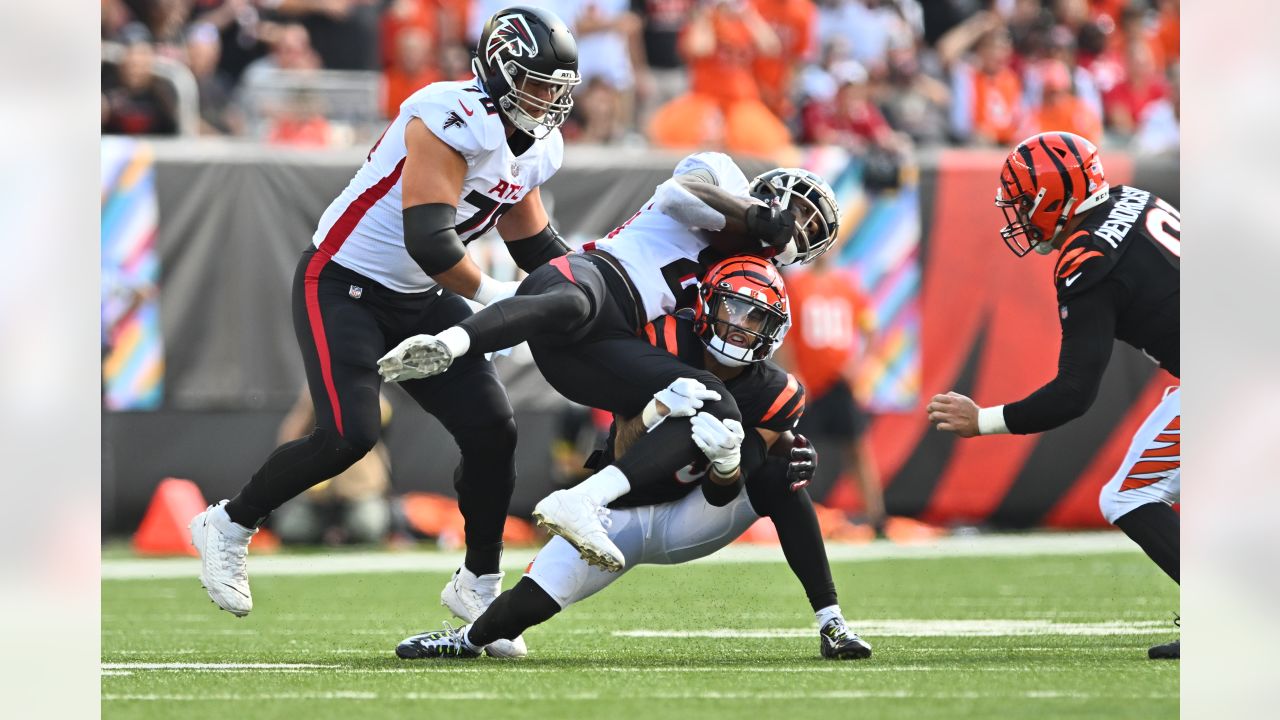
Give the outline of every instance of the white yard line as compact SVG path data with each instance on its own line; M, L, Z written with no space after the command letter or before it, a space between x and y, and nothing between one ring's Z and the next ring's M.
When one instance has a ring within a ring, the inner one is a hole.
M323 692L159 694L102 694L102 701L154 701L169 702L307 700L405 701L464 701L487 700L514 701L603 701L615 702L621 700L811 700L890 699L976 700L981 699L1095 699L1116 696L1097 693L1053 691L1049 690L1000 693L954 692L924 692L900 690L881 691L859 690L789 692L715 691L643 693L609 693L587 692L556 694L532 693L465 692L461 693L437 692L424 693L412 692L327 691ZM1176 694L1145 693L1126 697L1125 699L1160 699L1175 698Z
M1043 620L1017 620L995 619L973 620L914 620L908 619L864 620L852 616L848 621L853 630L866 637L978 637L1051 635L1056 636L1099 636L1173 634L1177 631L1169 621L1113 621L1094 623L1066 623ZM815 631L810 628L743 629L725 628L707 628L696 630L644 629L613 631L614 637L646 638L805 638L813 636Z
M1090 532L1086 533L1038 533L1018 535L949 536L917 544L900 544L884 541L862 544L827 544L829 560L837 562L924 559L958 557L989 557L1055 555L1081 556L1123 552L1140 552L1123 534L1116 532ZM252 576L313 575L359 573L442 572L455 570L462 562L463 554L458 552L385 552L380 551L298 555L252 556L249 563ZM102 579L109 580L159 579L197 577L199 565L195 558L103 560L101 567ZM784 562L777 546L738 544L695 562L712 564ZM535 549L513 549L507 553L504 565L508 570L522 570L535 553Z

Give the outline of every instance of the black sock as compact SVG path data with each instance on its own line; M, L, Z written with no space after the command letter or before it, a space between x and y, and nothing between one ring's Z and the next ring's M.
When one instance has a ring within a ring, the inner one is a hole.
M524 576L512 589L501 594L475 622L468 632L468 639L473 645L484 646L500 639L513 639L519 636L528 628L546 621L562 610L558 603L528 576Z
M464 328L470 338L469 356L505 349L539 336L566 334L582 326L591 317L592 303L586 292L573 284L558 282L547 287L535 286L536 294L518 294L501 302L491 305L459 322L458 326Z
M495 544L481 545L474 546L468 543L464 563L467 569L477 576L491 574L499 572L500 561L503 549L503 543L499 542Z
M1180 517L1170 506L1160 502L1155 502L1142 505L1117 519L1114 524L1143 549L1146 553L1167 575L1180 585Z
M747 488L752 505L758 514L769 517L775 526L784 555L793 573L801 583L814 611L837 604L838 600L816 512L806 489L790 492L786 475L787 460L770 456L761 468L747 478Z

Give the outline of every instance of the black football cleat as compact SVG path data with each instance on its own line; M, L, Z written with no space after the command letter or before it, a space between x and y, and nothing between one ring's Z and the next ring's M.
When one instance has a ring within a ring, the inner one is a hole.
M471 646L465 639L465 632L469 625L459 629L454 629L446 624L445 629L425 632L407 638L399 643L396 648L396 655L403 659L432 659L436 658L459 659L475 658L480 656L482 649Z
M1148 658L1155 660L1176 660L1180 659L1180 639L1171 642L1151 647L1148 652Z
M820 630L821 646L821 654L824 658L837 660L860 659L869 658L872 654L871 646L854 633L850 632L845 622L839 618L835 618L828 621Z

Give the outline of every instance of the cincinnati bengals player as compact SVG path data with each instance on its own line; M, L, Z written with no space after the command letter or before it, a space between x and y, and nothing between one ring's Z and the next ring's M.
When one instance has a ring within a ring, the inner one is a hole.
M1059 253L1053 269L1062 334L1057 377L1025 399L1004 405L980 407L967 397L953 392L933 397L927 408L929 419L940 429L965 437L1001 433L1040 433L1084 415L1095 398L1116 339L1141 350L1175 377L1179 376L1179 288L1180 220L1178 209L1147 191L1131 186L1109 187L1096 147L1084 138L1066 132L1048 132L1025 139L1010 153L1003 166L995 202L1009 221L1000 234L1015 255ZM1124 461L1099 495L1102 515L1132 538L1175 582L1179 582L1179 517L1171 507L1180 497L1180 389L1171 387L1134 436ZM1179 658L1180 640L1151 648L1150 658Z
M732 160L721 153L697 153L680 160L673 174L629 220L604 238L532 272L521 284L516 296L485 309L442 333L409 338L379 362L383 378L393 381L434 375L449 367L454 359L505 348L528 340L539 371L560 394L577 403L630 417L642 412L656 393L666 387L669 394L694 393L686 398L720 420L740 420L739 410L721 381L709 372L694 370L636 335L646 323L691 302L696 282L721 255L704 232L711 229L739 240L744 251L772 258L778 263L807 262L827 251L838 233L839 211L830 187L819 176L799 168L780 168L762 174L750 183ZM597 519L599 510L628 491L664 480L698 455L684 419L659 426L653 410L644 416L654 429L637 440L638 450L574 488L553 493L535 506L534 516L540 524L576 545L589 561L616 570L626 562Z
M431 83L409 97L345 190L328 208L298 266L293 285L294 323L318 420L310 436L277 448L236 497L209 508L191 522L192 537L202 559L201 580L215 604L240 617L253 609L245 559L250 538L268 514L293 497L346 469L372 449L380 431L378 358L406 337L445 329L472 313L464 298L487 304L514 291L515 283L503 284L486 275L467 255L464 245L495 226L517 264L528 271L568 251L549 222L538 190L561 166L564 147L558 128L572 108L571 88L579 82L577 46L566 25L552 12L512 6L488 19L477 46L471 81ZM464 458L456 487L465 519L466 559L441 596L443 603L465 620L476 617L499 592L503 526L514 483L515 424L507 396L491 364L479 356L466 358L440 378L404 384L405 391L452 434ZM520 642L491 651L523 655Z
M789 563L804 585L819 623L821 656L831 659L861 659L871 656L871 647L849 630L840 610L812 504L802 485L804 472L811 478L816 458L800 437L793 448L789 432L804 411L804 391L795 378L767 359L782 342L790 322L785 286L771 263L755 257L734 257L714 265L699 287L699 300L693 312L659 318L644 329L648 344L721 378L742 409L743 423L719 420L685 405L665 417L693 416L693 437L705 454L655 487L634 490L611 503L608 534L631 560L626 569L642 563L677 564L711 554L736 538L762 515L773 518ZM554 537L537 555L519 584L500 596L472 626L421 633L401 641L396 654L405 659L476 657L489 643L518 636L576 602L598 592L622 575L590 566L563 537ZM636 452L635 438L647 432L642 417L617 422L605 458ZM766 458L767 449L780 443L789 449L784 457Z

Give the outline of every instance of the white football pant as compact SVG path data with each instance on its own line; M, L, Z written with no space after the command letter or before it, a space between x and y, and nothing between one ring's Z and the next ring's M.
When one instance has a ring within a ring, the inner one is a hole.
M734 500L722 507L714 507L707 503L700 488L678 501L658 505L612 510L608 536L624 554L626 566L622 572L610 572L588 565L568 542L557 535L540 550L526 573L563 608L598 592L620 577L628 570L640 564L676 564L707 556L724 547L745 532L759 517L751 508L745 487Z
M1136 432L1122 464L1101 492L1099 500L1102 514L1110 524L1141 505L1157 502L1173 505L1180 499L1180 386L1168 388L1163 398Z

